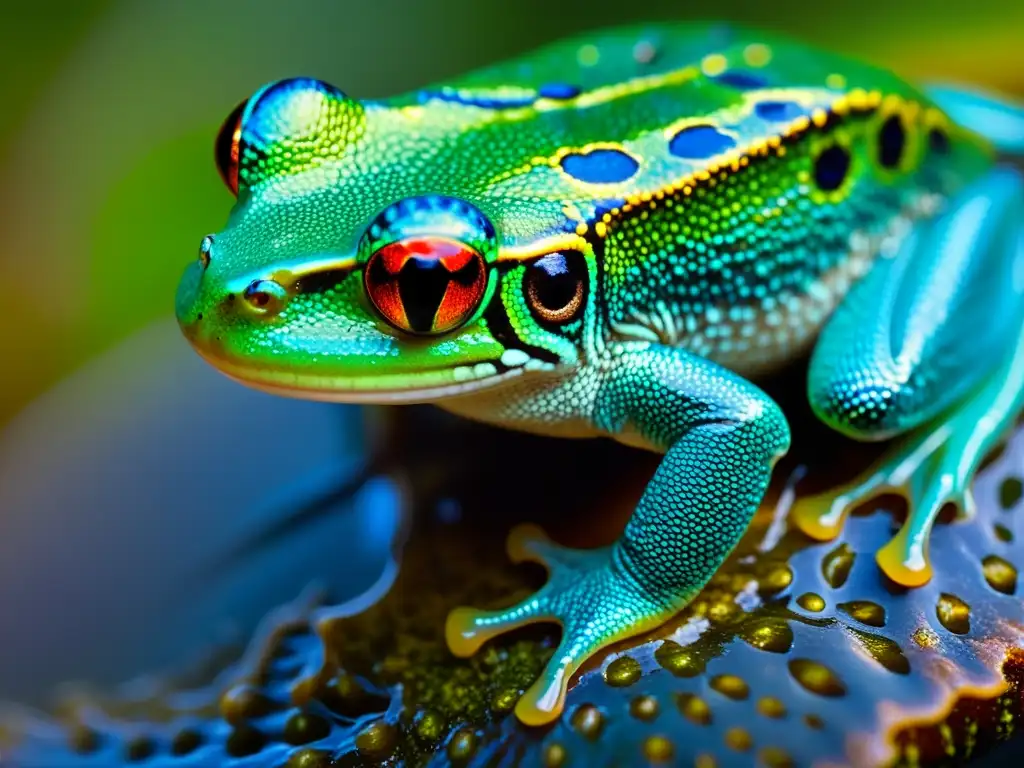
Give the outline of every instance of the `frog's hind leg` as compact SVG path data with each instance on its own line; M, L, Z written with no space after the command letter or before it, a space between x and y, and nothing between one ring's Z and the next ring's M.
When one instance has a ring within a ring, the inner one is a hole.
M1009 428L1024 405L1024 182L1016 171L999 168L970 186L936 219L918 224L895 254L883 256L830 319L812 356L808 393L817 416L837 430L859 439L903 438L876 468L840 491L799 499L791 514L796 525L814 538L829 539L838 534L846 514L855 506L881 493L898 492L909 500L908 518L895 538L876 554L879 565L892 580L910 587L929 581L928 536L941 508L951 502L963 516L973 512L969 483L983 458Z
M928 94L955 122L969 127L989 140L998 151L1013 156L1024 156L1024 105L1008 102L993 94L976 89L940 84L934 84L926 88Z

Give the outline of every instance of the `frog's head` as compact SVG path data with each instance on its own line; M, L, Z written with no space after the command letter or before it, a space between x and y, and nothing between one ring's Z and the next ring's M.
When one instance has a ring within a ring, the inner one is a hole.
M436 120L415 104L398 107L359 103L316 79L293 79L268 85L234 111L217 137L217 158L222 177L239 199L223 232L203 238L197 260L188 267L177 292L177 317L186 336L203 357L232 378L272 392L323 400L413 402L469 393L526 376L544 377L576 362L588 319L596 272L591 246L554 217L532 215L528 197L523 207L485 194L504 160L481 145L469 169L447 152L464 131L447 117Z

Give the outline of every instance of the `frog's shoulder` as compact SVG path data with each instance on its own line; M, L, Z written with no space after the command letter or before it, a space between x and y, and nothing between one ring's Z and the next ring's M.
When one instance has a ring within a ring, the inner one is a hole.
M640 80L648 81L690 68L728 90L742 91L799 87L845 89L856 88L917 95L914 88L886 70L781 34L723 22L628 25L578 34L541 47L519 57L482 68L455 79L430 85L404 97L421 100L438 99L480 107L504 108L527 107L539 99L566 100L582 93Z

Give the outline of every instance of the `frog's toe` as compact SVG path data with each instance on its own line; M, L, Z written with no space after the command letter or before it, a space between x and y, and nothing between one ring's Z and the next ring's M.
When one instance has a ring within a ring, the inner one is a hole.
M959 458L941 451L922 467L916 468L913 475L906 483L903 494L909 503L907 517L897 534L876 553L876 561L881 569L893 581L905 587L917 587L928 583L933 575L928 549L932 528L942 509L948 505L953 505L959 517L969 517L973 510L973 503L966 485L970 476L954 472Z
M576 550L556 545L532 527L521 527L510 536L509 549L514 558L541 562L550 570L549 582L529 598L507 609L490 611L461 607L452 611L446 623L446 638L451 651L458 656L471 656L488 640L515 628L536 622L558 622L564 631L561 642L537 681L524 693L515 710L520 721L528 725L542 725L556 719L562 712L569 683L573 675L590 656L613 643L655 628L675 612L678 606L657 604L628 576L618 572L613 563L610 549Z
M965 452L961 443L970 440L970 427L966 424L954 424L955 430L944 427L916 435L884 460L882 465L836 491L806 497L797 501L790 512L790 518L797 528L817 540L831 540L838 535L847 516L855 508L883 494L896 494L906 499L908 512L906 519L896 536L876 553L877 564L891 580L906 587L922 586L930 581L932 573L928 552L928 544L933 525L944 507L952 504L960 518L969 517L974 507L968 485L981 454L977 452ZM965 435L954 446L950 444L950 434Z
M810 537L819 541L831 541L839 535L850 512L858 506L882 494L900 490L892 484L888 471L872 471L842 487L818 494L798 498L789 512L789 519L797 528Z

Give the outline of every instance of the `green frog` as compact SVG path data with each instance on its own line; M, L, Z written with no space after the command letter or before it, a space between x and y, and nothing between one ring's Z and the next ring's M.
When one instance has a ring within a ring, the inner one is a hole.
M1024 398L1024 182L999 156L1024 154L1024 110L990 96L950 87L916 88L887 71L766 32L720 24L624 27L557 42L517 60L389 100L361 101L316 78L291 78L268 84L234 109L216 140L217 167L237 200L224 230L204 238L178 289L179 325L196 350L217 369L245 384L282 395L327 401L382 404L431 402L465 417L567 439L602 435L664 455L623 532L611 547L581 550L560 546L532 524L510 532L510 558L543 563L550 578L536 594L502 611L456 608L446 620L450 651L468 657L490 638L532 622L558 622L563 638L545 669L515 706L521 722L538 726L559 717L571 678L585 660L610 644L658 627L690 602L733 549L765 494L774 465L791 444L786 415L756 383L771 372L809 355L807 396L818 418L856 440L893 440L877 466L841 491L800 499L790 519L816 539L835 537L849 509L880 493L897 491L909 500L907 521L876 558L887 577L909 588L929 581L928 534L944 504L971 515L970 482L979 464L1013 422ZM522 457L509 457L508 483L530 482Z

